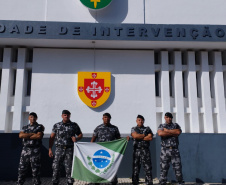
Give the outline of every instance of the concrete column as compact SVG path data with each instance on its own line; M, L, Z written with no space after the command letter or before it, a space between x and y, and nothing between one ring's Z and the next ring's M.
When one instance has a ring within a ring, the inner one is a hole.
M152 121L151 126L151 128L154 134L155 133L157 132L156 115L156 104L155 87L155 66L154 55L154 51L150 51L150 61L151 65L150 70L151 77L150 75L151 86L154 88L151 88L150 94L150 98L152 103L149 106L150 112L150 116Z
M23 119L23 111L22 113L23 104L25 93L24 89L25 83L25 64L26 54L26 50L25 48L22 48L18 49L18 58L17 67L16 86L15 90L14 109L12 131L17 131L21 130L22 123Z
M199 119L198 104L197 95L197 91L196 74L195 56L195 53L193 52L188 52L188 65L187 63L188 67L188 96L190 115L190 132L194 133L198 133L200 132Z
M8 125L7 125L9 117L8 108L9 101L10 95L10 91L11 73L11 53L12 49L10 48L5 48L4 51L3 61L2 72L2 81L1 85L0 104L0 130L4 132L8 132Z
M177 121L178 123L181 127L184 132L185 130L185 124L184 113L185 115L184 108L183 91L183 86L182 69L182 56L180 51L176 51L175 53L174 51L174 55L175 61L174 59L175 73L174 77L175 91L175 100L176 114Z
M211 98L210 85L209 71L208 56L208 52L201 52L201 76L202 98L204 114L203 116L204 118L204 129L205 133L212 133L214 132L213 121L212 102Z
M162 51L161 54L161 90L162 108L163 114L164 116L165 112L169 112L171 111L170 104L170 99L169 82L169 69L168 52L166 51ZM163 115L162 120L164 122L165 122L164 117Z
M226 133L226 123L225 125L226 115L225 98L224 93L225 89L224 88L223 74L222 65L222 59L221 52L214 52L214 80L215 90L216 108L218 113L217 114L217 118L218 126L217 124L218 129L218 133Z

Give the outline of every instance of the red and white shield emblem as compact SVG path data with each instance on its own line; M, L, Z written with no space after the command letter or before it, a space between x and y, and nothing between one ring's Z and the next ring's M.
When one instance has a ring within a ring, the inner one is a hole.
M104 79L85 79L84 81L84 85L85 93L88 98L92 100L96 100L100 98L101 98L102 94L103 96L104 90Z
M109 96L110 96L111 86L111 76L110 72L78 72L78 92L79 96L84 103L90 107L95 108L100 106L104 103L105 103Z

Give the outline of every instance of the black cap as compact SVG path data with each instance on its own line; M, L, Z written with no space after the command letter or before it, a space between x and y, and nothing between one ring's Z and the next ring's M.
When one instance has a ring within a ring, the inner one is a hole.
M28 115L31 116L35 116L33 117L37 118L37 114L34 112L32 112Z
M63 109L62 114L65 114L70 115L71 114L70 111L66 110L64 110Z
M111 115L108 113L104 113L103 116L106 116L110 118L111 120Z
M141 119L145 120L143 116L142 115L138 115L137 118L141 118Z
M165 115L166 116L172 118L173 118L173 116L170 112L166 112Z

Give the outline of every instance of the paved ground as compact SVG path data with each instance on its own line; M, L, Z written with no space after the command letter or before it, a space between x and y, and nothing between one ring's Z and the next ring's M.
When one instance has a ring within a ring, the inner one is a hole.
M117 179L119 180L119 185L131 185L131 179L127 178L121 178ZM52 185L51 178L42 178L41 181L42 181L42 185ZM14 181L0 181L0 185L14 185L17 183ZM94 185L91 183L89 183L81 181L76 180L74 184L75 185ZM32 179L30 178L28 178L25 183L24 185L32 185ZM65 178L61 178L59 185L66 185L67 183L66 184L66 180ZM144 179L141 179L141 183L144 182ZM109 184L101 184L104 185L111 185Z
M132 185L131 180L130 178L120 178L118 179L119 183L117 184L122 185ZM42 178L42 185L52 185L51 178ZM0 181L0 185L14 185L17 183L14 181ZM89 183L81 181L75 181L74 185L94 185L91 183ZM29 177L24 185L32 185L32 181ZM65 178L62 178L59 185L66 185ZM140 179L140 185L145 185L144 179ZM187 185L197 185L197 183L184 183ZM158 179L154 179L154 184L158 184L159 183ZM226 185L226 184L223 184L211 183L211 185ZM176 185L176 183L169 183L169 185ZM203 185L210 185L210 183L206 183ZM111 185L109 184L101 184L104 185ZM200 184L198 185L202 185L204 184Z

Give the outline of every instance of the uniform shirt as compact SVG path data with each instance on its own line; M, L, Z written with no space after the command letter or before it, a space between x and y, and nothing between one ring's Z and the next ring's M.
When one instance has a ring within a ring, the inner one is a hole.
M102 124L98 126L97 126L94 131L93 136L97 137L97 141L100 142L110 141L120 138L120 133L118 129L119 128L111 124L108 125Z
M25 133L33 133L37 134L39 132L44 132L44 126L40 124L36 123L32 124L34 125L29 124L25 126L24 125L21 131ZM42 139L25 139L23 138L22 142L23 146L28 147L40 147L42 143Z
M178 147L179 143L178 137L172 136L168 136L170 137L161 137L161 146L164 147ZM176 123L169 123L171 124L163 123L165 124L160 124L158 128L158 130L163 130L165 128L171 130L176 129L180 129L181 133L182 132L181 127Z
M132 127L131 132L131 134L135 132L137 132L139 134L144 134L144 133L148 134L152 134L153 137L153 133L151 129L149 128L151 127L143 127L145 126L140 127L136 126L137 127ZM134 148L148 148L150 144L150 142L148 141L141 140L137 140L133 138L133 144Z
M56 134L56 136L55 145L59 147L60 146L74 146L74 144L71 138L73 136L80 135L81 133L80 127L79 127L77 123L69 121L70 122L65 123L64 124L62 120L61 122L54 124L52 131L52 132Z

